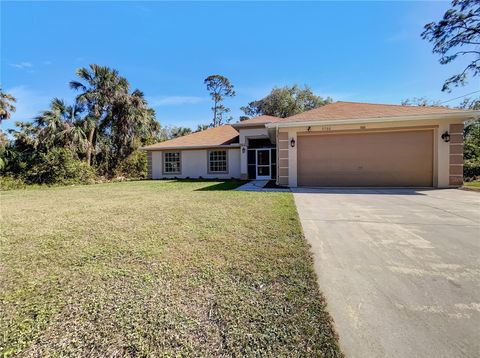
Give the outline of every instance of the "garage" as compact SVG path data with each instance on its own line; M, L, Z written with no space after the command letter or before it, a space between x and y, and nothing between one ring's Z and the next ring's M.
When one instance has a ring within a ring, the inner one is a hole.
M434 148L433 129L424 130L412 130L381 132L308 134L298 135L297 160L298 186L363 187L369 186L400 187L433 187Z

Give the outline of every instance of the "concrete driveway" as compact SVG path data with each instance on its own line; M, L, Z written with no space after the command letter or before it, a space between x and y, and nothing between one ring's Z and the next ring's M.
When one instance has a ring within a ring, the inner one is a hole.
M348 357L480 357L480 193L459 190L367 189L294 189L294 197L306 237L311 244L320 287L325 295L339 335L341 347Z

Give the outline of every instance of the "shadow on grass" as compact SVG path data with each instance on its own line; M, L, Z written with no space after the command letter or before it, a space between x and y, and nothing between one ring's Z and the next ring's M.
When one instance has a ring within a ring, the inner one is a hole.
M219 182L217 181L211 185L194 190L196 191L224 191L233 190L244 184L248 182L249 181L239 180L226 180L228 181Z

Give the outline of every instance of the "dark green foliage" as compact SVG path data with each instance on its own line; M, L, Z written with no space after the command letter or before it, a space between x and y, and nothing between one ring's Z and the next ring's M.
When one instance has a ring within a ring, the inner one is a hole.
M28 183L50 183L91 182L96 174L110 179L119 173L123 176L144 177L146 163L138 151L140 147L161 140L161 126L155 119L155 111L148 106L143 93L138 90L130 91L130 83L114 69L93 64L86 68L78 69L77 74L81 81L74 81L70 83L71 88L80 91L73 105L68 105L61 99L53 99L49 108L36 117L33 123L16 123L17 129L9 131L14 139L10 144L2 139L0 145L0 174L23 179Z
M241 110L247 115L241 117L241 120L248 119L248 116L252 117L260 115L267 115L285 118L309 110L320 107L333 101L330 97L325 99L319 96L316 96L308 86L301 88L297 85L281 87L279 88L274 88L267 96L262 99L248 103L248 106L241 107Z
M452 86L457 87L465 84L467 79L467 73L474 77L480 75L480 2L477 0L453 0L451 9L447 10L440 21L427 24L424 31L421 35L423 39L433 43L433 53L440 54L440 64L447 64L453 61L459 57L464 57L470 61L461 73L452 76L446 80L441 91L450 91Z
M190 128L182 127L172 127L170 133L170 139L184 136L192 133L192 131Z
M470 122L465 125L464 136L464 176L466 180L472 180L480 177L480 120L476 120Z
M54 148L45 153L40 153L35 164L29 170L25 177L27 183L46 184L52 184L57 183L61 184L84 183L92 182L96 176L93 168L87 165L84 161L80 161L74 152L68 149L62 148Z
M145 151L136 150L131 155L120 162L117 168L117 176L132 178L147 178L147 155Z
M0 176L0 190L4 191L17 189L21 189L26 188L26 184L22 179L16 178L9 176Z
M196 128L195 132L199 132L207 129L211 127L210 125L204 124L200 124L197 126L197 130Z
M469 181L478 180L480 177L480 162L476 161L478 162L465 161L464 166L464 177L465 181Z

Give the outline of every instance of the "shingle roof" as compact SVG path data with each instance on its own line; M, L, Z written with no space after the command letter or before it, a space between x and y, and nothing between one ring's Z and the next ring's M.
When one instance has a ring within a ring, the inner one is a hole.
M256 117L245 120L234 124L234 125L253 124L259 124L275 122L283 120L282 118L266 115L261 115Z
M410 106L383 104L376 104L353 102L336 102L283 119L282 122L317 120L365 119L370 118L393 117L398 116L421 115L447 113L463 112L463 110L437 106Z
M195 148L198 147L204 147L224 145L228 145L237 142L239 133L230 125L223 125L215 128L211 128L184 136L158 143L144 147L142 148L148 150L162 149L176 147L186 148L191 147Z

